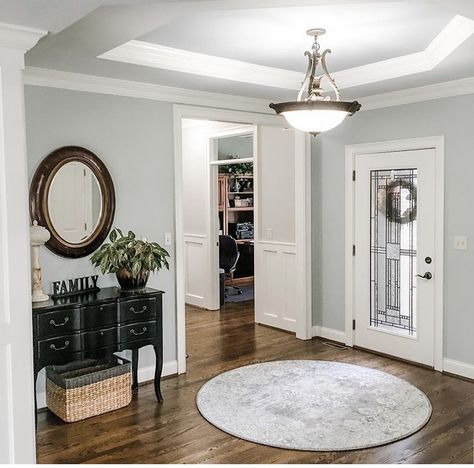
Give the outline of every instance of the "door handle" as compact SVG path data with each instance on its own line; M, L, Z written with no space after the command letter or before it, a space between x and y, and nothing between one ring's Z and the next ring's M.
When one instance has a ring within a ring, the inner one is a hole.
M432 278L432 273L430 272L425 272L424 275L417 274L416 276L422 278L429 280Z

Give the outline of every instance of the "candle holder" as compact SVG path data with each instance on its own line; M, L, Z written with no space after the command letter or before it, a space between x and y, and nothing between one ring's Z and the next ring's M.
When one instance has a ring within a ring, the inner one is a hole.
M32 247L33 255L33 275L32 298L32 302L38 302L47 301L50 297L42 290L41 272L41 268L39 256L39 248L43 245L50 239L50 233L46 228L39 226L37 221L35 219L32 226L30 226L30 243Z

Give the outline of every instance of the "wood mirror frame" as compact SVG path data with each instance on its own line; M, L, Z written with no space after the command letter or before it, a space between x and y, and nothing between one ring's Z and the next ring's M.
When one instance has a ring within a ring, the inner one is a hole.
M32 221L37 220L39 225L46 227L51 232L51 238L45 245L52 251L61 256L69 258L78 258L86 256L94 252L105 240L112 226L115 212L115 194L113 182L109 172L104 164L97 155L84 148L76 146L68 146L57 149L44 158L37 169L33 177L30 188L30 213ZM95 229L89 237L82 242L74 244L67 241L58 234L51 220L48 205L48 196L50 187L55 175L66 164L72 162L79 162L87 166L95 176L100 187L102 202L101 213Z

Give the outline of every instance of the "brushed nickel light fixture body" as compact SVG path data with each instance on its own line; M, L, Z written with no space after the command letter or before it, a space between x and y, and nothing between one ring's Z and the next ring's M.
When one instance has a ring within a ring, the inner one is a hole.
M320 53L318 37L326 33L325 29L315 28L307 31L308 35L315 37L311 50L306 51L304 55L308 57L308 68L296 101L284 102L275 104L271 102L270 107L278 114L283 115L291 126L297 129L308 132L315 136L320 133L331 129L340 124L347 115L351 116L360 109L361 105L356 101L341 101L341 93L334 80L331 76L326 65L326 55L332 52L329 48ZM325 77L335 94L334 100L329 96L324 96L325 91L321 88L321 82ZM319 75L315 71L320 63L323 73Z

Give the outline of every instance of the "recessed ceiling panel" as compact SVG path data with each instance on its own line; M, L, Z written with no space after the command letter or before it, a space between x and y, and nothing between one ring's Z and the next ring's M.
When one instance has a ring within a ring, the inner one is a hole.
M329 59L331 70L336 71L382 60L423 50L453 17L453 13L422 2L395 1L386 2L305 7L228 10L218 10L201 12L179 18L139 38L144 41L171 47L268 66L304 72L306 61L302 53L311 45L311 40L304 32L311 27L324 27L328 32L321 39L322 48L330 47L333 53Z

